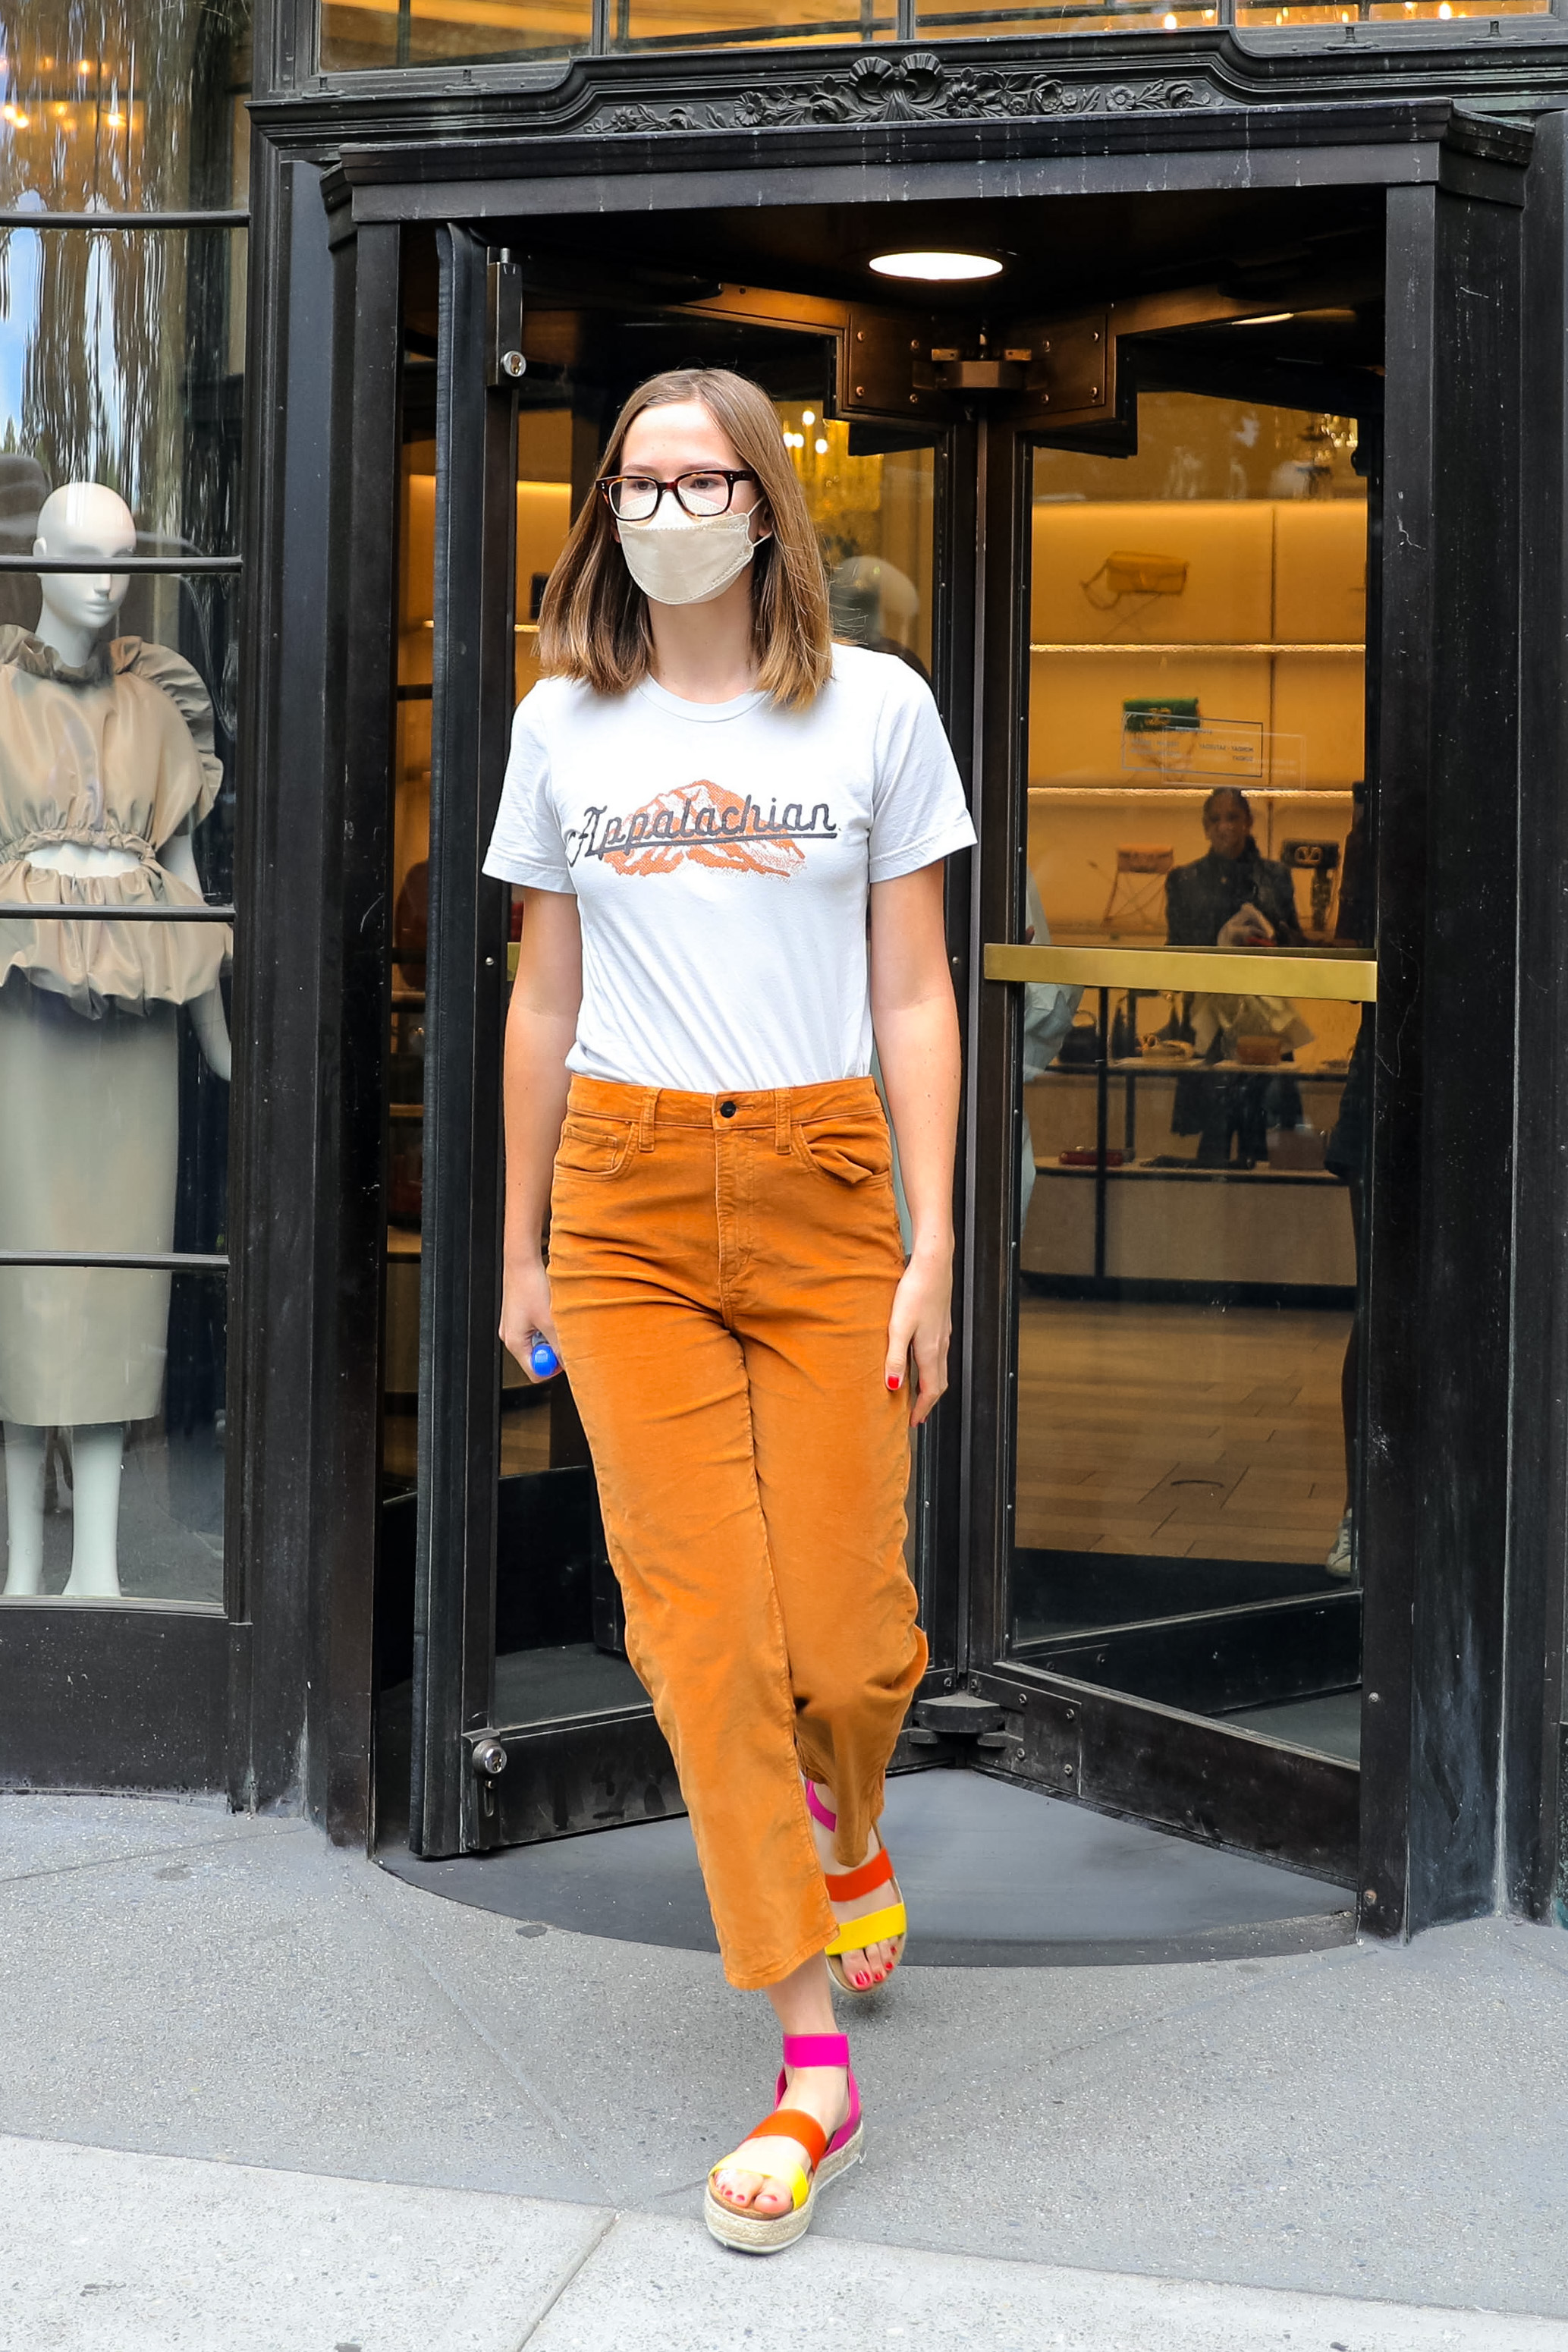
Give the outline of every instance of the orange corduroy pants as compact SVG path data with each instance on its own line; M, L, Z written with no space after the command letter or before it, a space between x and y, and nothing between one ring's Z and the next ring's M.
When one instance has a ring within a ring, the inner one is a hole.
M822 1949L835 1929L799 1778L802 1770L832 1793L840 1862L858 1864L882 1807L884 1770L927 1654L904 1556L909 1448L907 1392L889 1393L883 1375L889 1308L904 1263L893 1193L888 1129L871 1079L713 1097L574 1077L553 1178L549 1272L561 1353L592 1452L609 1549L624 1597L628 1653L674 1756L728 1979L741 1988L773 1984Z

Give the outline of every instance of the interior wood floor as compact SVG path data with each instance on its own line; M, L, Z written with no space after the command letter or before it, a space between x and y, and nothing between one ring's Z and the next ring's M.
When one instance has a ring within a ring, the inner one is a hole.
M1019 1312L1017 1540L1020 1547L1156 1556L1294 1561L1319 1567L1335 1535L1345 1496L1339 1379L1351 1318L1346 1311L1061 1302L1026 1295ZM549 1413L532 1402L502 1414L502 1475L549 1467ZM389 1412L383 1425L385 1471L396 1479L413 1475L415 1416L410 1412Z
M1017 1541L1022 1548L1321 1564L1334 1537L1344 1504L1345 1478L1339 1379L1352 1318L1346 1311L1067 1302L1026 1296L1019 1307Z
M520 1405L508 1403L501 1417L501 1475L513 1475L544 1470L549 1466L549 1412L540 1402L531 1402ZM402 1486L413 1482L417 1471L417 1414L412 1404L387 1408L382 1422L382 1478Z

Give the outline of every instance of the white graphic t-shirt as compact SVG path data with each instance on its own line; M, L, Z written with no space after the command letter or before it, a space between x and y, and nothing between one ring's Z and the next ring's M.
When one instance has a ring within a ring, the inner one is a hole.
M930 865L976 840L956 768L929 688L907 663L859 647L834 647L833 677L807 712L784 712L757 691L719 706L685 702L649 680L623 696L601 697L572 680L542 681L517 709L502 800L484 871L497 878L578 897L583 948L583 996L569 1067L596 1077L705 1093L802 1085L868 1074L872 1051L865 918L869 887Z

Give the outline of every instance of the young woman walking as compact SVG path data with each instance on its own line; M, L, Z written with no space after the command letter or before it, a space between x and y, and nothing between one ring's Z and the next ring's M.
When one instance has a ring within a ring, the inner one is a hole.
M624 1596L628 1651L676 1760L728 1979L768 1991L785 2036L776 2111L708 2177L707 2224L726 2242L768 2252L808 2228L817 2188L862 2152L860 2105L829 1982L858 1993L885 1980L902 1953L905 1915L877 1829L886 1764L927 1654L904 1559L909 1433L944 1391L948 1344L959 1039L943 931L943 859L975 839L951 756L925 682L896 657L830 643L823 567L775 412L758 387L727 372L692 369L653 378L628 401L546 593L538 644L546 678L519 706L487 872L523 887L525 912L506 1051L507 1212L503 1339L521 1364L542 1333L568 1371L592 1451L609 1549ZM915 1233L907 1264L894 1209L888 1131L870 1072L873 1028Z

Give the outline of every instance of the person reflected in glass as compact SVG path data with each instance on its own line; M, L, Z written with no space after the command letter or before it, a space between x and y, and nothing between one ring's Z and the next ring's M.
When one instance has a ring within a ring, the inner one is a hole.
M904 1555L910 1428L926 1419L947 1382L959 1037L944 928L944 860L976 837L929 688L903 659L831 642L826 580L803 496L766 394L728 371L684 370L652 379L629 399L542 601L538 653L544 678L519 706L487 872L522 887L524 917L506 1045L507 1198L502 1339L530 1370L541 1334L568 1374L591 1451L609 1549L625 1602L626 1647L674 1754L730 1983L767 1990L785 2036L776 2111L710 2172L704 2210L716 2237L762 2252L790 2243L811 2221L817 2188L860 2155L859 2100L831 1998L884 1983L902 1955L907 1917L877 1826L886 1766L927 1658ZM889 1128L870 1074L874 1037L913 1227L906 1254L895 1213Z
M1209 793L1202 807L1202 825L1209 846L1205 856L1171 870L1166 883L1167 940L1170 944L1241 946L1304 944L1290 868L1261 855L1254 837L1252 811L1246 794L1236 787L1220 786Z
M1167 942L1173 946L1239 948L1298 947L1304 943L1289 867L1260 854L1255 839L1250 803L1239 788L1220 786L1203 803L1202 824L1209 846L1205 856L1172 870L1166 882ZM1173 1106L1172 1132L1199 1137L1196 1159L1202 1165L1229 1165L1234 1139L1237 1164L1247 1169L1267 1159L1269 1128L1298 1127L1303 1115L1299 1089L1292 1078L1196 1071L1178 1079ZM1203 1057L1218 1062L1233 1052L1238 1028L1281 1036L1281 1056L1311 1035L1286 1001L1239 990L1233 998L1205 992L1189 999L1185 1019Z

